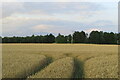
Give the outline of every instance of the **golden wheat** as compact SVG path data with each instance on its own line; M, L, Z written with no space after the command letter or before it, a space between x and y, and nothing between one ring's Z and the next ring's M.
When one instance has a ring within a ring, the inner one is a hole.
M70 57L66 57L68 58L64 58L56 61L52 63L47 67L40 72L39 72L29 78L71 78L73 74L74 70L74 59Z
M118 60L117 62L118 56L116 55L109 55L107 56L103 56L92 58L86 61L84 67L85 74L85 78L118 78Z
M38 60L39 55L44 55L48 57L52 58L53 62L52 64L60 59L67 57L72 57L76 59L77 59L83 63L84 64L79 66L83 66L83 73L85 78L114 78L118 76L118 56L118 46L116 45L103 45L85 44L2 44L3 46L3 53L3 74L10 74L9 76L5 76L3 75L3 77L17 77L19 76L15 75L9 73L20 73L20 75L27 75L24 73L25 74L21 73L25 71L30 67L27 65L26 64L34 65L39 64L40 58ZM44 70L50 70L57 67L60 68L59 66L61 66L62 65L61 61L59 61L60 65L58 66L58 65L48 68L50 69L47 69L48 67L48 66L43 70L41 71L37 72L39 73L44 72ZM46 78L49 77L54 78L55 76L46 76ZM68 72L70 73L66 73L66 75L69 74L70 76L71 71ZM17 68L15 69L11 69L11 67ZM38 77L42 77L40 76L36 76L37 74L34 76ZM34 69L36 69L31 67L33 71ZM63 74L61 77L65 77ZM56 73L61 73L61 71ZM50 74L51 75L49 72L49 74L45 73L48 75ZM66 62L66 58L64 61ZM21 71L21 72L17 72L17 71ZM76 75L80 75L82 74L78 74ZM39 65L35 66L38 67L38 66ZM32 60L33 62L30 61ZM45 62L47 61L42 61ZM13 72L10 71L12 70ZM69 62L68 60L67 62ZM31 77L33 77L32 75ZM17 65L14 65L15 64ZM24 64L26 65L23 65ZM63 73L64 75L64 72Z
M40 69L41 67L47 63L46 57L42 55L36 55L30 54L32 55L26 54L24 53L19 55L16 53L12 54L8 53L9 54L4 54L3 57L3 74L2 72L3 78L24 78L32 74L36 71Z

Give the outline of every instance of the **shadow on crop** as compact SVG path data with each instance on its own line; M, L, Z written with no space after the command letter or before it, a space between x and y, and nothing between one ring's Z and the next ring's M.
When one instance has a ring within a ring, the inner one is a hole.
M74 60L75 66L75 70L73 76L73 78L84 78L84 63L81 61L75 58ZM72 80L73 80L73 79L72 78Z
M26 76L26 78L22 80L24 80L28 78L29 76L36 75L34 74L42 70L48 66L49 64L53 62L53 59L52 58L47 56L47 60L45 64L41 66L40 66L37 68L36 69L33 73L30 74L32 75Z
M71 80L76 80L73 78L84 78L84 62L79 60L75 57L74 58L74 65L75 67L73 75ZM64 54L69 57L74 57L69 53Z

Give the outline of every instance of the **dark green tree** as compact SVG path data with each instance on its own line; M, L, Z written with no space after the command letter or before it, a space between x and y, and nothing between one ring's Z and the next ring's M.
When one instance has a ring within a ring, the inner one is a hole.
M90 34L89 38L89 42L92 43L96 44L100 43L100 33L97 31L92 31Z
M55 43L53 42L60 43L73 43L71 42L76 43L87 43L102 44L120 44L120 33L116 34L118 33L109 32L111 33L100 31L92 31L89 36L89 38L84 31L78 32L80 31L76 31L72 34L74 35L72 37L71 34L66 36L59 34L58 35L55 39L55 36L53 34L41 35L39 35L35 36L35 35L23 37L15 37L17 36L9 37L3 37L3 39L1 36L0 38L2 38L2 44L3 43Z
M48 43L54 43L55 41L55 36L53 34L49 34L47 37Z
M67 43L71 43L72 41L72 37L70 33L67 38Z
M100 41L99 39L99 44L103 44L104 42L104 36L103 38L104 34L103 31L100 31L99 34L100 39L99 37Z
M118 33L117 36L117 44L119 44L120 46L120 33Z
M59 33L55 40L57 44L58 43L67 43L67 40L65 36L60 34L61 33Z
M2 43L2 37L0 35L0 43Z
M104 43L107 44L117 44L117 41L116 34L112 33L114 32L109 33L105 32L104 35Z
M83 31L81 31L80 34L79 38L80 36L80 43L85 43L87 37L85 32Z
M79 31L75 31L73 34L73 43L80 43L80 32Z
M75 31L73 34L73 43L85 43L87 37L85 32L84 31L78 32L80 31Z

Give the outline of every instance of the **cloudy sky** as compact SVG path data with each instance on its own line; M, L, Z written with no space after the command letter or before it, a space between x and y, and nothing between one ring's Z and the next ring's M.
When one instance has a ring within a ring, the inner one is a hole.
M99 30L110 32L117 32L118 30L118 3L116 2L4 2L2 5L2 17L0 17L0 20L2 20L3 31L2 32L2 36L25 36L34 34L37 35L52 33L56 35L59 33L67 35L72 33L75 31L81 31L83 30L88 33L93 30L96 30L101 31Z

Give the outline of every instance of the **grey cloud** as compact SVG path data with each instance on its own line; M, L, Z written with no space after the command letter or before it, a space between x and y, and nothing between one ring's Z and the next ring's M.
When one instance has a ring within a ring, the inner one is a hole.
M33 3L29 2L28 4L28 2L24 4L24 7L28 10L43 10L48 13L70 13L75 11L79 11L77 12L82 11L92 11L101 10L102 6L100 4L87 2L56 2L50 3L52 2L47 2L43 3L45 2L41 2L35 3L37 2L31 2Z
M19 36L30 35L34 34L37 35L43 34L41 35L52 33L56 35L59 33L66 34L74 33L72 32L74 31L78 30L76 31L88 30L92 28L99 29L105 31L113 31L113 32L117 31L117 26L115 25L110 24L102 26L98 26L93 24L91 25L78 22L68 21L59 21L61 20L57 21L38 21L34 20L32 21L28 21L24 24L20 26L19 25L15 27L14 31L7 32L3 32L3 36L10 36L15 35ZM49 27L49 28L42 30L43 29L36 30L38 31L33 30L33 26L34 27L38 25L51 25L54 27Z
M77 12L88 11L94 11L101 10L102 6L101 5L96 3L80 2L76 3L78 2L4 2L2 6L2 11L3 9L2 14L3 12L3 17L9 16L15 13L28 13L35 10L42 11L46 12L48 14L63 13L75 13L77 10Z
M23 11L25 10L23 6L25 4L22 2L3 2L2 5L2 16L3 18L11 15L14 13L24 12Z
M79 22L72 20L72 21L62 20L53 20L55 21L47 20L42 21L40 20L29 20L24 22L23 24L14 26L15 26L13 30L11 27L11 32L9 28L9 27L14 25L10 24L5 26L7 27L3 29L9 29L9 31L8 32L3 30L3 36L11 36L15 35L20 36L36 34L46 34L51 32L55 34L63 32L62 33L64 34L71 33L76 30L80 30L79 31L83 30L87 30L91 28L100 29L106 31L116 31L116 25L114 24L112 24L112 22L108 20L109 21L105 20L97 20L97 18L95 19L98 21L92 22L94 23L89 23L85 22L83 23L79 21ZM73 13L68 16L72 19L71 16L75 15L81 12L85 13L84 16L87 16L88 14L94 15L96 14L91 12L94 12L102 10L103 8L102 6L96 3L64 3L32 3L27 2L25 3L4 3L3 6L3 17L9 16L15 13L19 13L24 14L24 13L29 14L34 14L35 16L35 11L38 11L37 14L40 14L42 10L45 14L49 14L51 16L51 14L60 14L59 18L60 16L61 18L61 14L64 13L66 14ZM43 31L42 30L38 31L33 31L32 28L33 27L41 24L48 25L53 25L54 27L48 29ZM99 16L98 14L97 16ZM64 18L63 16L62 18ZM102 27L101 25L102 23ZM89 13L90 12L92 13ZM80 15L81 17L81 14ZM52 15L53 16L55 15Z

